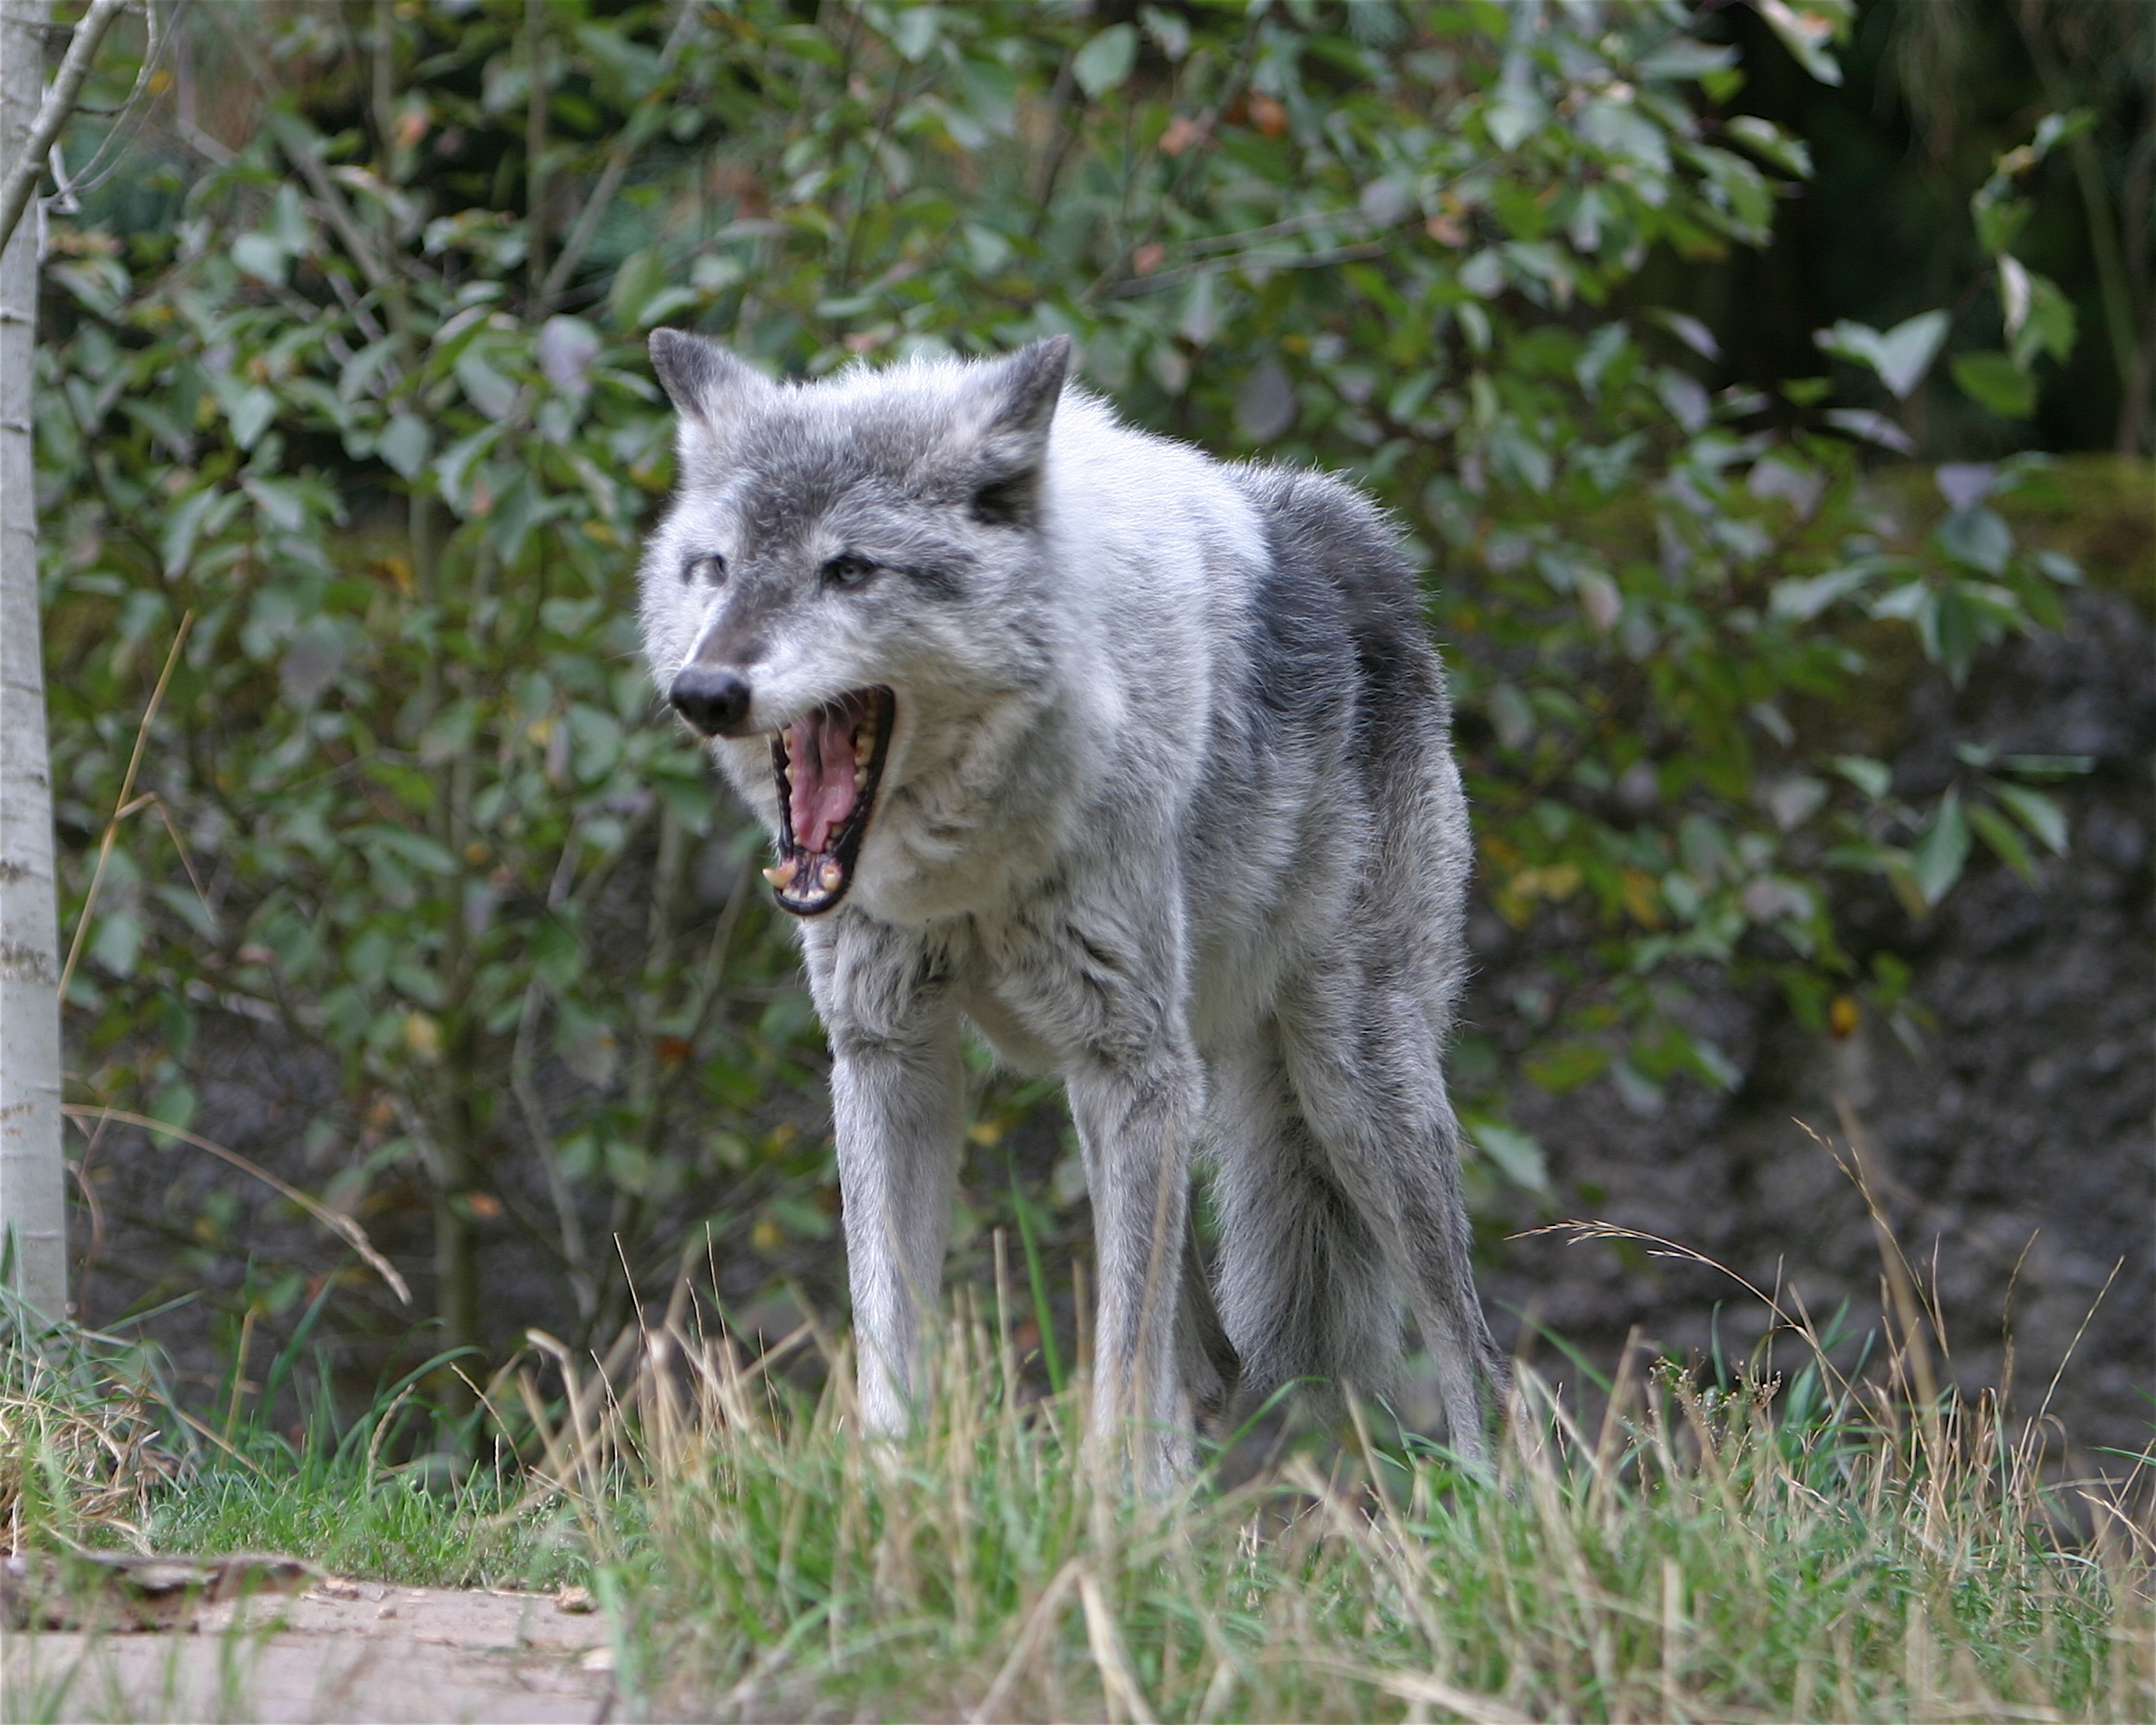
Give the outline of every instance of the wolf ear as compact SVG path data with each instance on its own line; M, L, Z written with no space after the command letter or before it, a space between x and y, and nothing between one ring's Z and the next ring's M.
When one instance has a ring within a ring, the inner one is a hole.
M776 387L766 377L726 348L697 336L674 329L657 329L650 337L650 351L654 371L678 412L678 445L684 468L703 477L721 457L737 423Z
M973 512L978 520L1003 524L1018 523L1030 516L1051 427L1068 370L1073 343L1066 334L1037 341L979 370L969 382L976 414L968 456L974 473Z

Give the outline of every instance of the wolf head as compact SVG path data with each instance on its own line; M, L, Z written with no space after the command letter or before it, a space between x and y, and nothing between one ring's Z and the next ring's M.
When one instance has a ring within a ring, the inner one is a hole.
M641 575L644 645L655 680L680 716L719 746L722 761L745 791L762 769L771 773L782 860L770 874L783 905L802 916L830 909L846 893L884 779L902 776L999 700L1039 692L1048 668L1027 597L1045 577L1041 531L1049 436L1067 374L1070 340L1059 336L987 363L921 363L800 386L779 386L724 348L683 332L660 330L651 339L654 369L677 409L678 496L647 545Z

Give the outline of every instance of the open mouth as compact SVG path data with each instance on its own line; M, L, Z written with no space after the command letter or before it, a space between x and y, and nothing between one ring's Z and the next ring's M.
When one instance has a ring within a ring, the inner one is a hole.
M813 916L835 908L848 890L874 804L892 730L895 698L886 687L856 690L797 720L770 739L781 823L779 863L764 871L783 909L799 916Z

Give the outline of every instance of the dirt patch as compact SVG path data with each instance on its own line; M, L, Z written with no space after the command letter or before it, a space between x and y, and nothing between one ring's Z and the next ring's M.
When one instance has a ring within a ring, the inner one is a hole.
M607 1621L598 1613L564 1612L557 1596L488 1590L458 1591L333 1581L294 1596L201 1607L180 1628L148 1634L74 1630L10 1634L0 1655L0 1716L18 1720L241 1720L316 1725L337 1721L545 1725L605 1719L614 1708Z

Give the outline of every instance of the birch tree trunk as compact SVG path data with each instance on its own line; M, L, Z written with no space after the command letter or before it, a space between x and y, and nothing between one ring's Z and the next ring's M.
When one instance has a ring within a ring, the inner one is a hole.
M67 1251L62 1136L59 972L52 804L41 658L32 431L35 318L43 221L33 205L20 221L0 257L0 1252L12 1290L54 1320L66 1312ZM32 127L44 93L48 0L0 0L0 160L14 161Z

